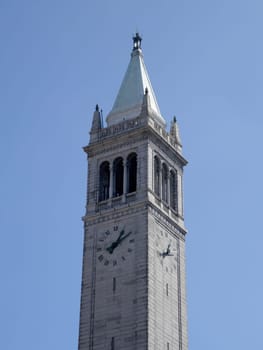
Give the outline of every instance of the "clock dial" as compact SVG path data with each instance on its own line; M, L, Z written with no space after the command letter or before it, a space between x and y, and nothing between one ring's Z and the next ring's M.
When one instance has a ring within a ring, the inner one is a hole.
M167 271L169 270L171 271L175 269L176 269L176 242L174 238L170 237L168 233L163 233L163 231L161 231L156 234L155 242L156 248L156 253L159 261Z
M105 266L114 266L112 267L118 266L127 260L134 250L135 237L133 231L125 229L124 227L115 226L99 234L97 244L97 258L99 262Z

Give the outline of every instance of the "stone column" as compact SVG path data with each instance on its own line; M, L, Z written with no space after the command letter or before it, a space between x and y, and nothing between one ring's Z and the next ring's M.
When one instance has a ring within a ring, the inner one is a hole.
M167 201L169 208L170 206L170 194L171 196L170 189L170 170L168 167L167 180Z
M125 160L123 160L123 169L124 173L123 180L123 194L122 201L124 202L126 201L127 187L127 171L128 173L127 165L127 161Z
M181 173L180 175L178 172L177 177L177 199L178 203L177 206L178 214L183 217L183 186Z
M162 168L163 164L161 160L160 162L159 177L159 196L161 200L162 198Z
M111 162L109 166L110 168L110 177L109 192L109 198L111 199L113 195L113 165Z

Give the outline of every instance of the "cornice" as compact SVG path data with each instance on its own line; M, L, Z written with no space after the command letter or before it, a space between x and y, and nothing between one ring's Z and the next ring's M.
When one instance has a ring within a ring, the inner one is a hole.
M89 157L93 157L95 155L103 154L107 152L115 152L116 150L120 150L134 147L144 143L144 141L148 139L148 134L147 136L146 128L141 128L136 130L136 133L133 129L130 133L120 134L117 139L115 138L116 137L103 140L102 139L99 143L93 144L83 148L86 153L87 153Z
M115 143L116 141L116 136L121 137L127 137L127 136L131 131L135 131L135 129L137 133L141 128L146 125L146 118L144 117L139 116L131 120L126 120L114 125L112 125L106 128L99 130L98 134L98 138L95 142L91 142L88 146L83 147L83 148L86 153L90 153L95 147L97 149L100 145L101 144L107 144L108 142L112 142L113 139Z
M143 211L147 211L147 205L144 200L139 202L131 204L126 204L126 205L122 207L114 208L114 207L106 210L102 210L98 212L96 212L83 216L82 219L84 222L85 227L98 224L99 223L116 219L118 219L124 216L139 213L137 212L142 213Z
M123 207L117 209L115 208L111 208L107 210L104 210L83 216L82 218L85 227L90 227L90 226L109 221L114 220L121 218L125 216L130 216L138 213L142 214L143 212L147 213L148 211L152 213L155 218L160 221L160 223L164 225L174 233L180 236L184 241L187 230L178 224L172 219L164 213L150 201L140 201L139 203L129 204Z
M171 152L178 160L183 167L188 163L186 159L177 151L175 142L173 140L170 136L170 134L148 115L141 115L131 120L126 120L114 125L99 130L97 140L92 142L87 146L83 147L84 151L90 156L93 156L93 154L103 153L110 148L112 151L120 147L121 143L125 142L126 146L137 142L142 139L144 140L150 137L148 135L153 135L165 148L167 152Z
M169 152L176 156L182 167L188 164L188 161L176 150L174 145L170 142L168 141L169 137L165 130L160 129L158 125L156 123L156 128L151 127L149 128L148 128L150 133L154 138L158 140L158 146L163 145L163 146L165 149L165 153L167 153ZM156 142L152 142L155 144L156 144Z
M169 228L173 231L175 231L179 234L181 238L185 239L185 235L187 234L187 230L183 227L176 223L176 222L163 212L151 202L148 201L147 205L148 207L150 212L163 224Z

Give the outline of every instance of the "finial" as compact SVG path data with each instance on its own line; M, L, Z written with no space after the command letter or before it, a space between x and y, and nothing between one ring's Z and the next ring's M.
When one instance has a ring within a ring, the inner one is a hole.
M103 111L101 108L100 112L101 120L101 126L103 129L104 125L103 115Z
M93 114L93 117L91 131L90 130L91 135L94 135L91 138L91 141L96 139L97 135L96 137L95 135L102 127L102 120L101 115L99 111L99 107L97 103L95 109L95 110Z
M182 149L182 145L179 131L179 127L177 123L177 119L176 116L174 116L172 122L171 120L170 134L170 138L174 143L176 149L181 153Z
M142 39L139 34L138 31L133 38L133 51L137 50L141 48L141 43Z
M145 87L145 92L143 98L141 110L141 114L145 115L143 116L148 116L151 110L150 99L149 92L148 94L148 89L149 88Z

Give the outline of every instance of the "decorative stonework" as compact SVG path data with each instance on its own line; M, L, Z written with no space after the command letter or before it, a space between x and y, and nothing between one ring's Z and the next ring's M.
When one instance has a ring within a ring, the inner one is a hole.
M113 137L115 138L117 135L124 136L126 132L129 132L138 130L138 135L143 131L151 131L151 129L157 133L161 138L164 142L158 141L158 146L169 151L169 147L170 147L177 152L178 150L177 144L167 131L149 116L139 116L135 118L130 120L125 120L117 124L101 129L97 133L97 139L92 142L89 146L84 147L85 152L89 152L93 145L99 143L99 144L103 141L110 141L115 143ZM180 152L178 152L177 157L177 161L183 163L183 166L187 164L186 160L181 156ZM146 133L143 138L149 137ZM112 146L111 150L114 150L114 146ZM100 151L101 152L105 151L102 148Z
M179 237L184 240L185 240L185 236L187 232L187 231L180 226L176 224L176 222L166 215L158 208L151 203L149 203L148 206L149 210L156 218L161 224L166 226L167 230L168 228L170 232L179 238Z
M146 212L147 208L147 206L145 203L141 203L141 204L129 207L119 208L116 211L114 208L109 209L109 212L100 213L100 214L92 216L88 215L83 217L82 220L84 221L84 225L86 228L93 225L118 219L124 216L130 215L138 213Z
M101 130L99 135L99 139L102 140L108 137L114 136L124 132L125 131L132 130L138 128L142 126L145 119L137 117L131 120L124 121L115 125L110 126Z

